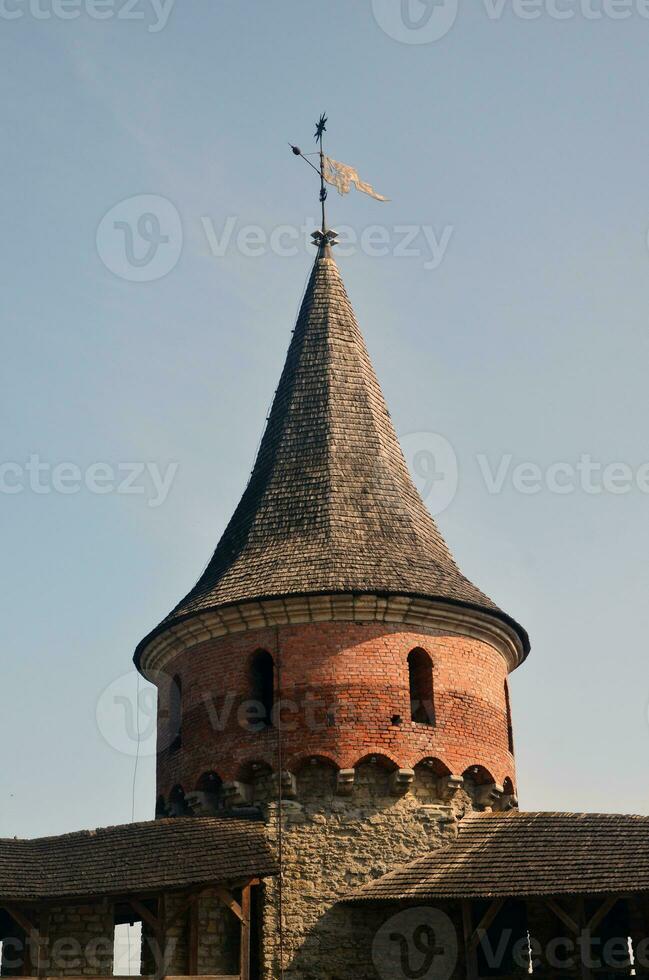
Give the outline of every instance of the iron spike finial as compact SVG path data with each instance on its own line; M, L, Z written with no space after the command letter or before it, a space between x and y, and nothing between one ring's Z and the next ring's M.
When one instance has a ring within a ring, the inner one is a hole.
M323 133L326 132L326 124L328 120L326 115L324 112L316 124L316 131L314 139L318 142L322 142Z
M322 113L316 125L315 139L319 146L320 168L313 164L297 145L289 144L294 155L302 157L320 177L320 187L319 200L321 204L322 218L321 229L312 236L316 245L322 250L336 244L335 235L327 230L325 205L328 195L325 177L325 171L326 159L323 147L323 135L327 131L326 126L328 119L325 113Z

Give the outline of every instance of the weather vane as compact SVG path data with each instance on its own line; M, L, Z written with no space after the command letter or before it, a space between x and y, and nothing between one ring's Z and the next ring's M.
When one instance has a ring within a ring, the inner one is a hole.
M319 247L336 244L336 233L327 229L325 206L328 194L326 183L335 186L341 196L348 193L353 185L360 191L367 194L377 200L384 202L390 200L377 193L371 185L361 180L356 169L333 159L324 153L323 144L323 135L327 130L326 125L328 120L326 114L322 113L316 125L315 139L319 147L317 153L311 154L305 154L298 146L290 144L293 154L302 158L320 176L320 194L319 199L321 204L322 218L321 230L313 233L314 244ZM319 155L319 168L308 157Z

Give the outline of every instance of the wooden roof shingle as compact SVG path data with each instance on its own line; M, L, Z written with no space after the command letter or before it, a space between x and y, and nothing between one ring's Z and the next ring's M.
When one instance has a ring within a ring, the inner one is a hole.
M258 822L210 817L188 817L136 823L37 839L0 839L0 900L16 902L143 894L273 875L277 873L277 866L266 839L263 824Z
M315 262L252 474L240 502L200 580L162 623L139 644L135 656L136 664L152 638L183 619L211 609L253 600L334 593L391 594L430 598L479 609L506 621L520 636L525 654L530 647L526 632L462 574L411 479L378 382L335 260L321 253Z
M639 892L649 890L649 817L614 814L594 814L512 811L505 814L479 814L466 816L461 822L458 838L453 842L364 885L347 898L353 902L385 902L467 898L529 897L547 895Z

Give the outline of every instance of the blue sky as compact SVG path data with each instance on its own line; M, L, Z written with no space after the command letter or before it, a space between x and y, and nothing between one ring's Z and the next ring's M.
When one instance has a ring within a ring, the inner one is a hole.
M245 484L285 354L312 253L290 235L318 217L315 177L286 147L289 140L311 151L314 121L323 109L329 114L328 149L392 199L384 205L359 194L329 197L331 225L348 228L359 243L338 259L394 419L413 467L447 442L460 479L438 522L466 574L530 630L533 655L511 681L521 804L528 808L649 811L644 784L649 736L647 561L649 546L646 416L649 285L647 16L640 0L540 0L536 6L448 0L430 13L418 0L386 7L384 1L202 0L167 5L119 0L5 0L0 8L0 59L4 69L1 257L4 281L2 375L3 447L1 610L3 666L0 704L5 736L0 835L36 835L153 816L154 758L145 742L132 797L134 759L106 705L115 692L134 691L130 657L136 643L196 581ZM581 474L586 460L623 469L598 473L588 493ZM171 477L169 494L157 493L151 472ZM117 492L128 475L138 493ZM130 227L135 261L124 257Z

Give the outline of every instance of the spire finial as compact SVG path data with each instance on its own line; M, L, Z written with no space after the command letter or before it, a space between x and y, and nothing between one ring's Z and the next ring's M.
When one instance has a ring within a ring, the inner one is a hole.
M323 138L328 120L326 114L322 113L316 124L316 129L314 137L318 146L319 168L308 158L317 154L304 154L298 146L289 143L294 154L304 159L320 178L320 185L319 200L321 204L321 228L312 234L313 243L319 249L319 257L326 257L330 255L330 247L336 244L336 233L328 230L326 220L326 202L328 194L326 183L326 174L327 160L324 153Z
M315 138L319 145L320 165L320 177L321 181L320 198L322 213L322 223L321 232L324 238L327 232L326 224L325 205L327 197L327 189L325 185L325 158L323 148L323 135L326 130L327 117L325 113L322 113L320 118L316 125L316 129Z
M332 159L324 154L323 138L328 120L326 114L322 113L316 125L315 139L318 144L319 168L308 158L317 154L304 154L298 146L289 143L294 154L301 157L320 176L320 197L322 216L321 229L313 233L312 237L319 250L319 257L330 256L330 247L336 244L336 233L327 229L325 205L327 198L327 183L335 186L341 195L348 193L352 186L379 201L385 202L389 199L377 193L370 184L362 180L355 168Z

